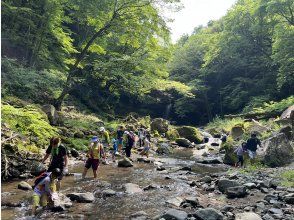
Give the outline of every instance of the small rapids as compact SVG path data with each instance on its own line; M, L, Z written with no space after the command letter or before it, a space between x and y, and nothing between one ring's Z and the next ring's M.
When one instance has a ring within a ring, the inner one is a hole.
M187 159L186 154L187 149L176 153L177 157L170 158L164 157L156 158L154 164L134 162L134 167L128 168L119 168L115 162L108 165L100 165L98 172L98 180L92 180L92 172L90 169L85 180L81 180L81 173L84 167L82 162L77 163L70 168L70 171L73 175L65 177L62 182L62 188L61 193L66 194L72 192L93 192L98 195L102 190L111 189L115 191L117 195L110 197L95 196L95 202L91 203L74 203L72 207L63 212L57 213L51 212L47 210L42 211L39 217L41 219L56 219L60 218L69 219L126 219L132 214L139 211L145 211L148 215L152 217L157 215L168 209L167 200L179 196L197 196L197 190L189 186L189 181L195 180L206 173L224 171L227 167L217 166L213 166L212 170L199 167L194 161ZM24 191L17 189L18 181L2 183L2 192L1 197L2 201L13 203L19 206L14 208L2 206L2 210L1 219L30 219L30 207L32 191ZM133 183L139 185L142 189L151 185L156 187L134 194L125 194L123 186L125 183ZM157 164L161 164L167 169L162 171L156 171ZM192 171L188 169L183 169L186 167L192 167ZM32 185L33 179L27 181Z

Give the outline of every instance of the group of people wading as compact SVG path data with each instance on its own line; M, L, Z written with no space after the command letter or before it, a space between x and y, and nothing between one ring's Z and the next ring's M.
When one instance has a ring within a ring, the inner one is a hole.
M142 127L137 130L137 132L125 130L123 126L119 126L118 130L113 135L112 133L113 138L111 142L109 133L103 126L99 130L99 136L93 136L90 141L87 153L87 158L82 176L84 178L86 177L88 169L92 168L94 179L97 179L97 171L100 163L108 164L107 152L110 153L112 161L115 162L118 155L124 155L130 159L132 148L139 145L141 151L140 155L149 157L150 143L150 133ZM34 191L33 196L32 215L36 215L36 210L38 206L46 207L49 204L58 198L57 192L61 189L61 181L64 175L68 174L68 153L66 147L61 144L61 139L58 137L54 137L50 139L50 144L42 161L43 164L50 156L50 163L47 171L40 174L35 180L33 188Z

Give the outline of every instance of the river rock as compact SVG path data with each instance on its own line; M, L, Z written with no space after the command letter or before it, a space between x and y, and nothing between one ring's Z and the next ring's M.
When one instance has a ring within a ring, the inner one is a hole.
M17 207L21 207L22 205L22 203L21 202L17 202L3 201L3 198L1 198L2 202L1 200L1 207L5 207L4 206L13 208Z
M79 203L92 203L95 199L94 194L89 192L85 192L87 193L70 193L65 196L69 197L72 201L77 201Z
M282 166L288 164L292 162L294 157L294 150L292 145L288 139L287 138L285 134L281 133L278 134L264 141L262 145L264 146L263 151L265 164L271 167L277 167Z
M257 187L255 183L246 183L244 184L243 184L246 188L251 189L253 189Z
M210 183L212 180L213 179L209 176L205 176L199 180L206 183Z
M286 126L282 127L279 131L279 133L284 133L289 140L293 140L291 139L294 138L293 134L293 130L291 126L287 125L289 126Z
M223 220L224 217L222 213L219 211L213 208L206 208L204 209L200 209L194 214L192 215L196 216L197 220L199 219L200 220Z
M110 189L105 189L107 190L103 190L101 193L103 197L111 197L116 195L116 192L114 190Z
M261 218L264 220L273 220L275 219L268 214L265 215Z
M63 194L59 193L58 196L58 198L54 200L52 206L49 208L53 211L58 212L64 211L68 208L69 208L73 205L70 199Z
M172 220L187 220L185 219L189 216L188 215L186 212L174 209L169 209L166 213L160 216L159 219Z
M133 165L132 161L128 158L126 157L125 156L122 160L118 161L118 167L132 167Z
M232 187L239 186L241 185L237 182L232 180L224 179L220 179L218 182L217 187L218 185L219 190L223 193L225 193L227 189L227 188Z
M158 154L168 154L172 152L172 151L169 144L165 143L160 143L156 151Z
M193 206L191 207L195 207L199 206L199 201L197 197L186 197L185 200L185 202L190 204Z
M246 194L246 190L245 186L234 186L236 187L231 187L227 188L225 192L228 198L240 198L245 197L247 193Z
M75 149L72 148L70 151L72 156L76 158L79 157L79 152Z
M162 118L157 118L153 119L150 125L151 126L151 130L154 131L158 131L160 133L166 133L168 131L169 127L169 122L166 120Z
M230 132L230 134L234 140L235 139L240 138L244 133L244 129L242 125L236 125L233 127L232 128Z
M198 159L197 161L198 163L207 164L221 164L223 163L223 159L222 161L221 157L206 157L208 158Z
M143 190L136 184L131 183L127 183L124 185L125 191L126 193L130 194L134 194L143 192Z
M179 197L174 197L176 198L172 198L166 201L166 203L176 207L180 207L180 205L185 201L183 199Z
M270 213L279 215L283 215L283 211L280 209L276 208L272 208L268 210L269 212Z
M59 117L58 113L53 105L45 105L42 107L42 111L46 113L48 119L51 125L58 125Z
M235 216L235 220L262 220L262 218L257 214L253 212L247 212L243 213L237 213Z
M189 126L184 126L177 128L178 133L179 131L180 136L187 139L191 142L194 142L195 144L199 144L203 142L203 137L197 128Z
M25 190L32 190L32 186L28 183L24 181L21 181L18 185L18 189Z
M175 140L178 145L182 147L190 147L191 145L191 143L188 139L184 138L178 138Z
M294 193L290 193L290 194L285 195L283 198L284 201L288 204L294 204Z
M148 219L148 215L147 213L143 211L139 211L139 212L134 213L129 216L130 220L146 220Z

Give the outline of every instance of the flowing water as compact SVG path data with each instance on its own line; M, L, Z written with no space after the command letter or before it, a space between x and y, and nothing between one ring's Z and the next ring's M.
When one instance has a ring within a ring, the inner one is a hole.
M91 170L89 170L87 180L80 179L83 168L83 163L79 163L70 168L70 172L75 174L72 176L68 176L63 179L61 192L64 194L71 192L98 192L107 189L111 189L117 192L116 196L103 198L96 197L95 203L76 203L66 211L62 213L53 213L45 210L40 218L49 219L56 219L62 217L66 219L125 219L133 213L144 210L150 217L160 214L168 208L166 201L171 198L197 195L197 191L188 184L188 182L197 178L203 173L215 172L219 172L225 167L210 167L213 169L206 169L202 168L197 165L192 165L196 162L187 159L187 149L182 154L177 151L178 158L157 158L155 163L163 163L166 170L160 172L156 170L156 165L135 162L133 168L118 168L116 164L102 165L99 168L98 180L93 180ZM22 207L12 208L2 207L1 219L24 219L29 215L31 191L24 191L17 189L18 182L2 183L2 193L1 195L2 201L16 203L21 202ZM135 194L125 194L123 186L126 183L132 183L137 184L142 188L152 184L158 187ZM197 173L181 170L180 168L190 166L198 168ZM28 180L31 185L33 180Z

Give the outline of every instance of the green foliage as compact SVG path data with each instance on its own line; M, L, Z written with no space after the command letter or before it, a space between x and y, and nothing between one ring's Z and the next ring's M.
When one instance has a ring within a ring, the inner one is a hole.
M217 117L211 122L210 122L206 125L206 129L208 130L212 129L216 129L220 133L226 132L224 133L229 133L234 126L239 125L244 125L244 119L240 118L227 119L223 119L219 117Z
M7 59L3 58L2 61L2 97L11 96L15 96L20 98L24 100L30 100L36 103L47 103L51 101L59 95L62 89L62 85L66 77L61 72L54 70L46 70L38 71L34 69L26 68L19 64L16 60Z
M294 96L289 96L289 97L280 101L276 102L273 101L262 103L261 107L253 108L253 112L259 113L274 112L281 112L283 111L290 106L294 104Z
M3 122L8 124L11 129L18 132L23 135L28 136L37 146L41 147L45 147L48 143L51 137L56 136L57 133L57 129L53 127L48 123L47 116L36 107L29 105L23 108L16 108L10 105L2 105L1 109L2 111L1 115Z
M287 170L289 171L285 171L281 174L282 184L283 186L290 187L294 187L294 170Z
M68 147L76 149L76 150L87 151L89 142L90 141L86 139L74 138L67 138L62 141L68 146Z

